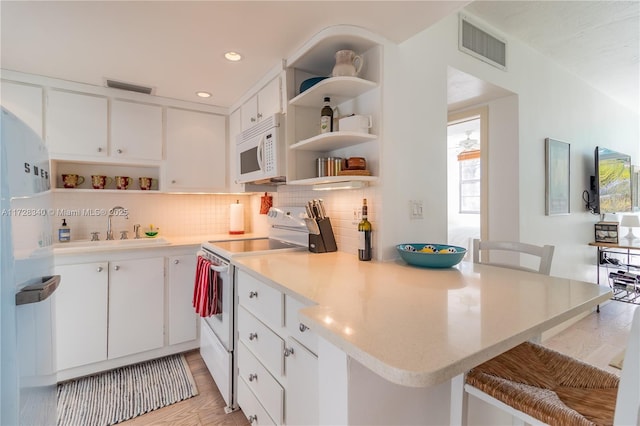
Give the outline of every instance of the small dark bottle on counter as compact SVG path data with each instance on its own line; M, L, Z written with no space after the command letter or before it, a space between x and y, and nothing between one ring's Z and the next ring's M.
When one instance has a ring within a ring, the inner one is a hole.
M372 228L371 224L368 220L368 213L367 208L366 199L363 199L362 214L362 218L358 225L359 237L359 243L358 256L360 261L370 261L372 258L371 235Z
M320 133L328 133L333 131L333 110L330 105L330 97L324 97L324 105L321 111L321 118Z

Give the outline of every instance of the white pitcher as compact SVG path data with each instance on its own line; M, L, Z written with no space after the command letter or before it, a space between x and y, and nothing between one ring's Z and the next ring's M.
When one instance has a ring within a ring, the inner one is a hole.
M344 76L357 76L361 69L363 64L363 61L361 56L355 54L355 52L351 50L340 50L335 53L336 64L333 69L332 75L333 77Z

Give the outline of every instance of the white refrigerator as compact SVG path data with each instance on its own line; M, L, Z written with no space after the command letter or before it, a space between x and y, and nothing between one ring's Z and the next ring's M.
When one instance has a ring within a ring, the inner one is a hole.
M34 131L4 107L0 112L0 191L1 198L0 257L0 425L56 425L55 304L55 291L60 282L60 276L53 276L52 231L52 217L55 213L52 209L48 152L42 140Z

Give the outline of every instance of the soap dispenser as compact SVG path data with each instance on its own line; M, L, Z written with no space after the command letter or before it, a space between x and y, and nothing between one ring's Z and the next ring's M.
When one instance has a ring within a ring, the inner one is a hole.
M59 242L69 242L71 238L70 232L70 228L68 226L66 222L66 219L63 218L61 227L58 230L58 236Z

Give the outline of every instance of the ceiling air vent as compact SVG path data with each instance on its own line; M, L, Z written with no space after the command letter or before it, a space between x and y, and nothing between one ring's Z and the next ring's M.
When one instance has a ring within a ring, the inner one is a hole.
M105 78L105 86L108 87L123 90L131 91L146 94L150 94L150 95L155 93L155 88L125 82L112 79Z
M460 14L459 27L459 49L464 52L469 54L502 70L506 70L506 41L480 28L475 23L471 23L468 17Z

